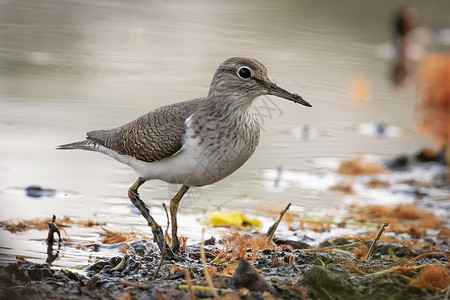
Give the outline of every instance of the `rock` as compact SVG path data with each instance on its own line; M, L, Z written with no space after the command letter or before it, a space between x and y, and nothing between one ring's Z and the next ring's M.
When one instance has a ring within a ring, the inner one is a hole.
M331 243L335 246L345 245L349 244L349 241L345 238L341 237L336 239Z
M232 283L235 288L241 288L245 287L251 291L267 291L271 288L268 283L256 270L249 262L245 260L241 260L232 278Z
M213 236L211 236L211 238L205 240L204 243L205 247L207 245L215 245L215 237Z
M387 164L387 167L394 170L404 170L408 167L409 163L409 159L408 156L404 155L402 155L395 158Z
M276 245L286 245L291 247L294 249L309 249L310 247L310 245L304 242L300 241L289 240L285 240L274 238L273 241L274 241Z
M354 294L353 286L351 281L346 273L341 273L333 272L326 268L321 266L314 266L306 272L304 280L307 284L309 288L308 295L315 299L345 299L349 296Z
M434 150L425 148L425 149L420 150L416 155L416 159L420 162L435 162L439 160L439 156L438 155Z
M129 242L129 246L135 251L135 253L142 257L147 255L147 254L152 252L156 250L157 249L155 244L148 240L142 239L140 240L135 240L130 243Z
M333 246L332 243L327 240L319 244L319 248L325 248Z

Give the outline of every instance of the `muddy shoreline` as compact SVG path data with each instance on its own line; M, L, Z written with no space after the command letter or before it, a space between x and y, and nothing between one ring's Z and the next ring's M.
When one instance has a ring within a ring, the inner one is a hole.
M214 286L221 297L225 296L229 299L269 299L273 298L296 299L360 299L364 297L371 299L432 299L436 296L445 294L445 290L432 285L421 289L415 282L427 268L437 281L440 274L443 285L448 280L449 262L449 244L445 241L436 247L432 254L420 256L422 251L408 249L394 243L381 242L376 244L371 260L362 260L343 252L353 253L357 241L339 238L329 242L331 246L315 250L340 249L343 253L307 252L303 249L292 250L287 247L258 251L258 257L255 261L241 260L227 261L218 264L213 262L219 249L215 246L208 246L205 252L207 259L208 271L212 277ZM159 252L151 252L144 256L134 255L117 256L101 260L89 265L85 270L86 276L64 269L54 269L45 264L37 264L24 260L0 266L0 291L1 299L173 299L184 299L189 298L185 274L187 268L192 279L193 292L196 298L212 298L213 294L206 281L200 255L200 245L190 246L178 262L165 260L155 280L153 277L161 258ZM136 248L141 247L142 239L134 243Z

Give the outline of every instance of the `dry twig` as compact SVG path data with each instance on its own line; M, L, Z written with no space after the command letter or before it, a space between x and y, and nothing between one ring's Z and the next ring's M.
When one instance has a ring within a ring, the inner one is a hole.
M208 286L191 285L193 290L206 291L211 291L211 288ZM221 288L217 289L219 290L223 293L235 292L230 288L226 288L226 289ZM181 284L179 286L178 284L178 289L181 290L188 290L190 286Z
M366 256L364 259L369 260L370 260L370 257L374 249L374 247L376 243L380 238L382 234L385 229L389 224L390 223L385 222L381 227L377 235L372 243Z
M129 281L119 281L119 285L120 284L124 286L129 286L136 287L144 289L149 289L150 287L149 285L138 283L133 282Z
M212 292L214 296L214 299L218 300L220 298L214 286L210 275L207 266L206 261L206 257L204 247L204 234L205 230L204 227L202 231L201 244L201 253L202 263L204 271L205 277Z
M48 224L49 229L48 236L46 240L49 244L53 244L54 240L54 233L56 232L58 236L59 240L58 241L60 244L62 241L60 232L55 222L56 222L56 217L57 216L53 215L51 220Z
M337 253L352 256L354 256L354 254L350 252L346 251L336 248L327 247L327 248L309 249L298 249L297 251L303 252L318 253Z
M280 212L280 215L278 219L269 229L266 235L268 238L270 242L272 241L274 234L282 219L285 214L290 207L291 205L291 203L288 203L288 204L284 210Z
M450 283L449 286L448 285L447 290L445 295L444 300L449 300L450 290Z
M192 282L189 270L186 268L184 269L185 273L185 276L187 285L189 290L190 300L195 300L195 297L192 286Z
M423 253L419 255L415 256L417 257L412 258L413 263L414 262L419 259L432 255L447 255L447 253L443 252L429 252L427 253Z
M369 274L364 275L365 277L376 276L385 274L392 273L398 270L400 270L404 268L405 267L401 266L399 267L394 267L384 270ZM419 270L427 265L425 264L426 265L421 265L410 267L408 268L411 270L415 271Z

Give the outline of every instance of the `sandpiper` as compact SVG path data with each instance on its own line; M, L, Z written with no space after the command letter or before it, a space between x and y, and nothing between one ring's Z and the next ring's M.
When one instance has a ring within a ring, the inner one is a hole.
M268 79L266 68L259 61L250 58L234 57L223 62L214 74L207 97L168 105L154 110L125 125L113 129L89 131L84 141L77 142L59 146L58 149L78 149L96 151L106 154L136 170L140 177L129 189L128 194L131 201L139 210L151 227L155 241L161 250L165 248L170 258L179 255L179 242L177 236L177 213L179 202L190 187L199 187L214 183L228 176L244 164L254 152L259 142L260 128L257 117L251 106L254 99L263 95L274 95L310 107L309 103L296 94L291 93L279 87ZM151 216L147 207L138 194L138 188L149 179L159 179L169 183L182 184L180 189L170 202L170 210L172 226L172 247L170 250L165 244L162 229Z

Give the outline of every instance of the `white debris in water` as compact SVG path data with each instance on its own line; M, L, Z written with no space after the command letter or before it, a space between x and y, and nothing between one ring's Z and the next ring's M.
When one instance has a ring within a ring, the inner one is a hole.
M298 172L280 169L276 170L266 170L263 175L263 185L268 188L273 189L274 185L280 188L286 188L294 186L303 188L307 189L318 190L326 190L337 184L341 180L343 176L335 173L322 171L312 173L310 172Z
M407 171L394 171L370 175L361 175L351 177L336 173L331 170L327 171L309 172L301 172L279 169L274 169L266 170L263 174L263 185L267 188L273 190L274 186L278 187L280 192L287 188L296 187L308 190L325 191L335 186L346 178L352 178L352 189L354 194L360 196L358 199L362 199L361 205L384 205L391 206L403 203L409 203L413 202L419 197L421 192L424 196L437 197L448 193L448 191L444 191L438 188L423 186L418 190L417 186L408 183L416 181L432 182L434 177L445 172L445 166L434 163L427 164L423 163L413 167ZM372 179L380 180L389 184L387 188L371 188L366 185ZM363 157L368 161L376 161L381 164L382 159L378 157Z
M386 123L376 121L372 121L372 122L363 123L358 125L357 127L357 131L361 134L379 138L394 137L398 137L402 135L403 134L402 130L398 127L393 126L385 124Z

